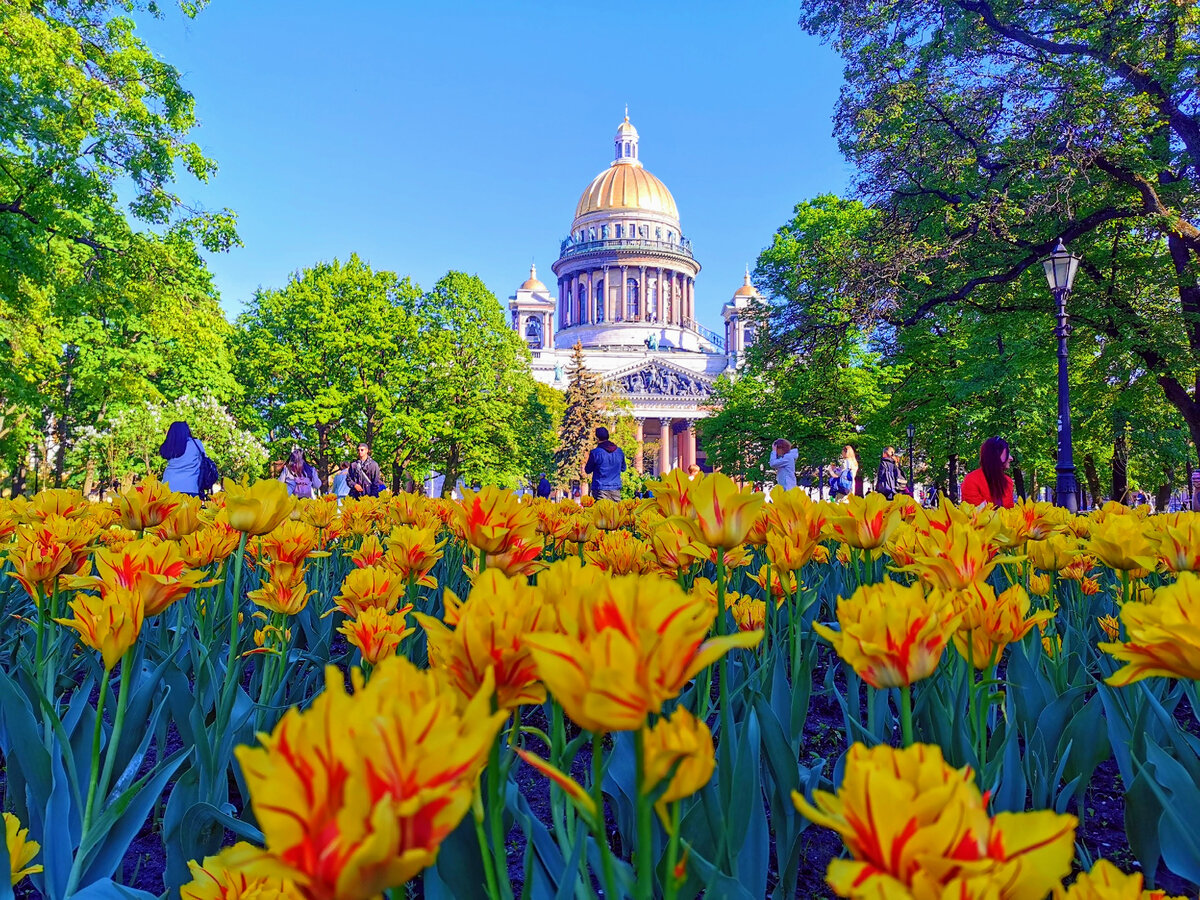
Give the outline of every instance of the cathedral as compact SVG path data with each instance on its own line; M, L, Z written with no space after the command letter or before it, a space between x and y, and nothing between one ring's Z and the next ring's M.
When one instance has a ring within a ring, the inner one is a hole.
M615 393L629 402L636 423L639 446L631 465L654 476L706 460L697 440L695 422L711 413L713 380L722 372L735 369L753 338L753 326L744 313L760 299L746 272L743 284L722 308L723 334L700 325L695 316L695 281L701 268L683 231L676 202L667 187L645 168L640 158L638 132L625 116L614 137L614 160L587 185L579 199L571 227L551 268L557 280L555 294L537 277L536 266L509 301L512 325L531 348L533 376L539 381L566 390L573 345L580 344L587 364ZM642 452L648 443L658 451Z

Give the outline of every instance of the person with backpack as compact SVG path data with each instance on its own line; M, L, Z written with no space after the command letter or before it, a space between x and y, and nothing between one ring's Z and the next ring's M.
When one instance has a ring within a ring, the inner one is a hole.
M536 496L545 499L549 499L551 494L552 487L546 473L542 473L536 488Z
M358 458L351 463L347 479L347 483L350 489L348 496L352 499L361 499L365 497L376 497L384 487L381 477L381 471L379 465L371 458L368 445L363 442L358 444Z
M592 486L592 493L596 499L606 499L617 501L621 500L621 476L626 468L626 461L623 451L609 439L608 429L602 426L596 429L595 434L599 443L590 453L584 467L584 473L593 475Z
M842 449L840 462L829 466L832 477L829 482L832 498L838 500L854 493L859 466L856 454L852 446L846 444Z
M285 483L290 495L299 499L311 499L318 496L321 483L319 476L314 467L308 463L302 450L298 448L292 451L279 476L279 480Z
M160 447L159 454L167 462L161 479L173 492L205 498L218 479L216 468L206 454L203 444L191 434L189 425L183 421L175 421L169 427L163 443Z
M895 456L895 448L888 446L883 452L875 480L874 487L876 491L882 494L890 501L901 488L904 477Z

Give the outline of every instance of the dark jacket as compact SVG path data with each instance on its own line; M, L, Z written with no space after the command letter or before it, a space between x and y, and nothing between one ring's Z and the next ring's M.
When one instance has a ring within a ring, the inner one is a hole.
M374 460L369 457L365 460L356 460L351 463L347 477L351 497L374 496L378 494L378 486L382 484L380 468Z
M874 488L878 492L883 494L890 500L898 490L902 474L898 464L895 460L889 457L882 457L876 476Z
M552 488L550 483L547 478L543 476L538 483L536 490L536 496L543 498L549 498L551 494Z
M592 490L621 490L621 473L627 468L623 451L611 441L605 441L592 450L585 465L585 473L593 475Z

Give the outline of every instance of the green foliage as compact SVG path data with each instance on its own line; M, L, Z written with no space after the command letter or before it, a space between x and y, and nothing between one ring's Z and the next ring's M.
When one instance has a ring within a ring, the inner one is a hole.
M581 345L577 342L573 348L572 360L568 372L569 382L566 394L566 405L560 430L560 444L554 456L559 485L565 485L581 477L581 468L585 461L588 453L595 443L594 433L596 428L603 423L606 403L603 385L597 374L587 368Z
M0 7L0 70L6 74L0 86L0 457L20 490L30 458L35 458L34 483L76 483L83 475L71 468L80 427L105 428L128 409L192 393L227 401L235 395L225 340L228 332L198 246L217 252L237 242L230 212L200 213L188 208L172 188L181 171L206 181L216 168L186 136L195 123L194 99L181 85L179 73L136 37L129 13L138 7L158 15L155 4L16 0ZM189 16L203 4L181 4Z
M1077 329L1072 337L1072 364L1096 370L1086 358L1099 346L1100 367L1126 371L1102 383L1135 385L1141 398L1160 391L1200 444L1200 286L1199 281L1200 111L1195 102L1200 24L1193 5L1156 0L1141 4L997 4L987 0L931 0L883 6L864 0L804 0L800 24L831 42L845 58L847 76L836 115L837 137L858 172L858 192L879 210L851 288L851 318L861 323L880 321L900 331L919 325L944 333L963 327L1009 340L1021 332L1043 338L1035 357L1044 367L1053 327L1053 306L1039 263L1061 235L1084 260L1069 306ZM1083 406L1081 441L1095 456L1116 415L1114 390L1098 416ZM1053 380L1051 368L1041 370L1040 379ZM1171 452L1154 464L1164 471Z
M437 470L445 475L448 491L459 478L515 485L546 459L552 413L529 375L526 348L506 324L500 304L477 277L450 272L427 294L405 277L374 271L355 255L346 262L321 263L295 274L282 290L260 290L237 322L238 376L247 389L246 421L262 421L262 436L278 460L297 445L308 451L323 477L361 441L366 441L394 487Z

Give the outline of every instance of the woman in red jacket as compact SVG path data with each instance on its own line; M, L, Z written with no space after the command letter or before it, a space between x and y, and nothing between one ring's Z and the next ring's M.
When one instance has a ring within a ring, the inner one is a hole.
M1012 479L1005 473L1013 463L1008 443L1002 438L995 436L985 440L980 449L980 467L967 475L963 481L961 490L962 502L974 505L990 503L998 507L1012 508L1014 504L1014 488Z

